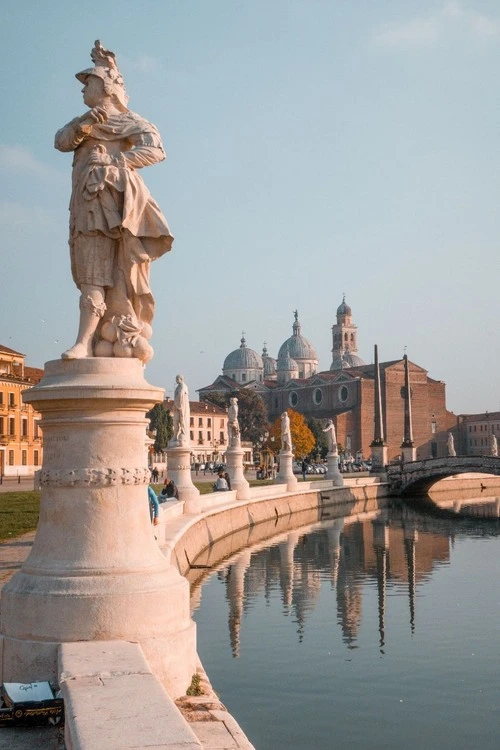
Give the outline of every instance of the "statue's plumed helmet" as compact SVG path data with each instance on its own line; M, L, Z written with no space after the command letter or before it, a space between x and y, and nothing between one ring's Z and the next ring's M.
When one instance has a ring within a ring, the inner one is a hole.
M103 82L105 92L110 96L114 96L123 109L127 109L128 96L125 89L123 78L117 66L115 53L102 47L101 42L97 39L90 54L91 58L94 63L94 67L86 69L76 74L76 78L83 83L90 74L99 77Z

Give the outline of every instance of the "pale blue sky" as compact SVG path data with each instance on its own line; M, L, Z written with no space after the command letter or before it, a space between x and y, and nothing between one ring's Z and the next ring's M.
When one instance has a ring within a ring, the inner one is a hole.
M67 235L71 156L53 150L55 131L84 109L75 73L90 65L89 53L96 38L116 52L130 98L128 106L159 126L168 155L167 161L144 171L143 177L167 217L176 240L173 251L152 266L152 285L157 301L153 341L156 356L147 368L147 379L172 393L176 373L183 373L191 392L213 381L245 329L248 345L260 352L265 340L272 356L291 333L294 308L298 308L303 334L317 347L321 369L328 369L335 312L344 291L358 329L359 354L370 363L375 342L384 361L399 358L407 346L408 357L447 383L448 407L458 413L500 409L499 294L500 183L499 132L500 6L497 0L350 0L154 0L82 3L73 0L23 1L2 4L2 103L0 229L2 235L0 342L26 354L30 365L41 366L75 341L79 296L70 276Z

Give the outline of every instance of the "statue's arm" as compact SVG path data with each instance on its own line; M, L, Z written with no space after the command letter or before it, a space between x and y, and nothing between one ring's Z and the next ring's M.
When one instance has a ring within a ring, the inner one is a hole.
M55 140L54 144L55 148L63 152L74 151L91 132L91 125L85 124L81 122L81 118L77 117L70 122L58 131L55 136Z
M120 166L136 169L155 164L164 160L166 156L159 137L156 133L145 132L134 136L132 140L133 144L132 148L123 152L120 156Z

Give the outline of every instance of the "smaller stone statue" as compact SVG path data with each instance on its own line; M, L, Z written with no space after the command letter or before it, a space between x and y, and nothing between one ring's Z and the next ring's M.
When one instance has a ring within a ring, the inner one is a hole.
M287 452L292 452L292 445L290 425L290 419L288 414L285 410L281 415L281 435L282 451Z
M326 428L322 431L327 434L328 448L328 452L332 454L337 454L337 447L336 434L335 427L333 421L329 418Z
M448 452L448 456L451 457L455 457L456 455L456 451L454 445L454 440L453 436L451 432L449 432L448 435L447 446Z
M189 436L190 410L188 386L185 383L182 375L176 375L176 381L177 385L174 392L173 413L173 436L168 447L186 446L190 445Z
M235 396L230 399L230 404L228 410L228 441L229 447L235 447L239 448L241 444L240 439L240 430L238 420L238 400Z
M496 457L498 456L498 445L496 435L493 433L491 433L490 438L490 455Z

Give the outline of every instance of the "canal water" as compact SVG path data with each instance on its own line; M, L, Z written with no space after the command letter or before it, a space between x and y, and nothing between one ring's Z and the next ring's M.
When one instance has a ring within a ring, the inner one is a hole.
M198 624L198 651L215 690L258 750L298 750L341 747L362 750L440 750L444 748L494 750L500 748L500 586L500 540L498 519L491 517L462 518L450 512L426 514L397 503L393 507L351 517L332 518L297 529L287 529L278 536L232 555L192 588L193 616Z

